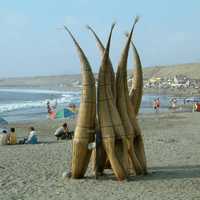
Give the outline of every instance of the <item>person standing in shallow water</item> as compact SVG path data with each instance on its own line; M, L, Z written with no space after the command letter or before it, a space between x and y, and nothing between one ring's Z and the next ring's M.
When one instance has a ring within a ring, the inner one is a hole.
M154 99L153 102L153 108L155 112L157 112L157 108L156 99Z
M160 108L160 99L158 97L156 100L156 111L158 112Z
M160 99L158 98L156 99L154 99L153 104L153 108L156 113L159 111L160 107Z

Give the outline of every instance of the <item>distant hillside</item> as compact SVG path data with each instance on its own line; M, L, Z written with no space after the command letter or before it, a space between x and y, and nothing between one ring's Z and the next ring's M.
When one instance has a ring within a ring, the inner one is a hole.
M0 79L0 87L3 88L25 88L46 89L71 90L80 90L81 84L81 78L80 74L76 75L71 75L49 76L40 76L34 77L8 78L4 78ZM200 79L200 63L196 64L186 64L170 66L169 66L147 67L143 68L144 74L144 79L148 79L152 77L173 77L176 75L184 75L190 78L195 79ZM129 71L129 76L131 76L132 72L132 70ZM95 77L97 77L97 74L95 74Z
M193 79L200 79L200 63L194 63L190 64L183 64L179 65L163 66L151 67L147 67L143 69L144 75L144 79L148 79L152 77L162 77L160 78L167 77L173 77L176 75L183 75Z
M46 89L71 90L77 89L78 91L80 88L81 82L81 78L79 74L77 75L68 75L48 76L42 76L30 77L12 78L8 78L0 79L0 87L3 88L23 88L42 89Z

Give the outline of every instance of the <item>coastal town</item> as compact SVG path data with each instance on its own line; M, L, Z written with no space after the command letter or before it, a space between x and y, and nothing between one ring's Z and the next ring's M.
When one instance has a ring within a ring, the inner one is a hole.
M180 75L176 75L178 76L162 78L158 77L153 77L148 80L147 79L144 83L144 88L164 88L162 89L177 88L175 89L185 88L200 89L200 80L198 79L192 79L185 76Z

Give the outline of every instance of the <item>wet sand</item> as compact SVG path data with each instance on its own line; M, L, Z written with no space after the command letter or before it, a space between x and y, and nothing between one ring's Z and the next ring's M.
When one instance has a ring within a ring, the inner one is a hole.
M199 121L200 117L200 113L161 113L157 114L144 114L139 116L140 123L144 136L149 175L142 177L131 177L128 181L118 182L110 170L105 171L106 175L95 180L90 166L88 170L85 178L79 180L63 179L62 175L64 171L68 171L70 167L71 157L71 141L61 141L57 142L53 134L54 131L62 121L53 121L47 120L31 122L17 123L9 125L16 127L18 139L20 139L27 135L27 127L32 124L38 131L39 139L42 144L32 145L24 145L0 146L0 199L4 200L17 199L28 199L32 200L49 199L55 200L72 199L89 199L93 200L98 199L109 199L113 200L124 199L145 199L149 200L182 199L180 200L200 199L200 125ZM70 129L73 129L75 125L75 120L69 120Z

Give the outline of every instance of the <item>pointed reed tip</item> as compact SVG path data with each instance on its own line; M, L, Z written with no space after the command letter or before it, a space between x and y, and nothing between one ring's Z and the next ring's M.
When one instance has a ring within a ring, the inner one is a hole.
M69 32L71 31L66 27L68 26L63 25L64 29L68 31Z
M137 23L139 21L140 17L139 15L136 15L135 20Z
M114 21L111 26L111 29L113 29L116 24L116 22Z
M92 28L88 25L84 26L87 27L85 28L90 30Z

